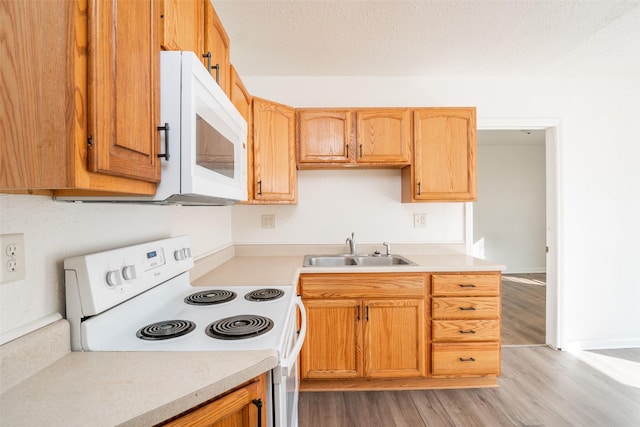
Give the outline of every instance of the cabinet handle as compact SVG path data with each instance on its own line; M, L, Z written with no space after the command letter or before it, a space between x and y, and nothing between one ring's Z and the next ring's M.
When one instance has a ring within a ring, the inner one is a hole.
M349 144L346 144L346 158L349 159Z
M357 320L360 321L361 319L361 307L359 306L357 306Z
M470 330L466 331L464 330L460 330L459 333L462 334L474 334L477 332L474 330Z
M462 288L474 288L477 286L473 284L459 284L459 287Z
M420 196L421 194L421 182L418 182L417 185L417 195Z
M262 409L263 403L261 399L253 399L252 402L257 408L258 410L258 415L257 419L258 423L258 427L262 427Z
M219 64L215 64L217 65L210 67L216 70L216 72L215 79L217 84L219 85L219 76L220 66Z
M207 70L210 74L211 70L211 58L212 56L210 51L202 55L202 57L207 59Z
M262 180L259 180L258 183L258 195L261 196L262 194Z
M459 307L460 310L465 311L474 311L477 309L474 307Z
M363 146L361 143L359 146L360 154L360 156L358 157L362 158L363 156Z
M461 357L458 359L462 362L475 362L476 360L476 359L472 357L468 358L464 358Z
M369 306L366 306L365 316L365 320L368 321L369 321Z
M165 123L164 126L158 126L157 129L159 131L164 131L165 133L165 153L163 154L157 154L158 159L159 158L163 158L168 161L169 161L170 156L169 151L169 132L170 128L168 123Z

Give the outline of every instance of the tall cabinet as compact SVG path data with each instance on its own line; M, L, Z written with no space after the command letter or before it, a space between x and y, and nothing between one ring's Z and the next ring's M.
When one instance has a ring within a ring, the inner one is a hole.
M3 2L3 24L0 28L0 39L4 41L0 72L4 87L3 104L6 108L0 116L1 145L0 191L69 195L140 194L153 194L160 178L159 139L158 79L159 75L159 3L151 0L136 1L80 1L61 3L52 8L46 1Z

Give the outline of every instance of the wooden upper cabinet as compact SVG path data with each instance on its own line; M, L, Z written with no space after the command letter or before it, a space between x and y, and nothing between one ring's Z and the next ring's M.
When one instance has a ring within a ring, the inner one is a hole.
M293 108L260 98L253 97L253 151L254 173L253 182L248 184L252 187L253 203L278 204L295 204L297 200L297 174L295 156L295 112Z
M411 167L403 169L402 178L402 202L438 201L473 201L477 199L476 172L476 112L474 107L469 108L423 108L414 110L413 115L414 144L413 163Z
M252 97L246 88L241 79L234 66L230 64L230 99L236 108L247 122L247 139L246 144L247 150L247 177L248 201L250 204L254 197L253 191L254 173L253 144L253 132L252 128L253 124L252 111Z
M230 51L230 44L229 39L212 5L210 0L165 0L163 13L161 14L163 22L163 31L162 48L166 50L176 50L193 51L201 60L226 94L230 96L230 63L229 59Z
M298 162L302 168L306 164L312 164L321 162L342 164L350 162L353 155L349 154L353 147L352 111L342 110L299 110L297 112L297 122Z
M161 14L163 20L162 41L162 47L166 50L178 50L193 51L200 57L204 50L204 32L203 32L205 0L163 0L164 9ZM209 4L209 0L205 1Z
M356 111L357 133L357 154L356 158L358 163L373 163L390 165L407 166L411 160L411 122L410 109L379 109Z
M228 36L213 7L209 0L205 0L204 15L204 36L203 61L220 86L227 95L230 96L230 44Z
M159 45L157 37L158 15L155 9L158 3L153 1L121 1L91 1L89 13L89 92L88 105L89 167L91 171L120 175L155 182L160 181L160 161L158 157L159 135L157 127L160 123L159 108Z
M47 1L4 2L0 30L4 54L0 67L3 84L12 90L3 93L3 106L7 107L0 116L0 191L31 192L59 195L154 194L159 176L158 161L156 157L158 116L157 83L159 64L159 50L156 1L90 1L61 2L52 8ZM46 57L46 63L56 66L33 66Z
M374 167L403 167L411 162L411 117L409 108L391 108L385 109L373 108L371 109L301 109L297 110L298 126L297 142L298 148L298 163L300 168L325 168L349 166Z

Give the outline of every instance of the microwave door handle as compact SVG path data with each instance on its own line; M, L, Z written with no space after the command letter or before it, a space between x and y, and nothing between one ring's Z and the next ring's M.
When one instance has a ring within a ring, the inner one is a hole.
M164 131L165 133L165 152L164 154L160 154L160 153L156 156L159 158L163 158L168 161L170 157L169 152L169 132L170 128L168 123L165 122L164 126L158 126L157 129L159 131Z
M300 309L301 319L301 328L298 334L296 343L294 347L288 356L282 360L281 364L281 368L284 376L288 376L291 366L295 363L303 345L306 334L307 324L306 311L304 306L302 303L301 297L298 296L296 300L296 306Z

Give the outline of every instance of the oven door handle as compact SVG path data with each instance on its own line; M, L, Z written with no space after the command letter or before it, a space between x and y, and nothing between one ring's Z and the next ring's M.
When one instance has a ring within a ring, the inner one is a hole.
M301 327L297 337L296 343L295 345L287 357L282 360L281 365L283 376L289 376L289 372L291 367L296 361L300 352L306 336L306 330L307 324L306 311L300 296L296 296L296 306L300 309L301 319Z

